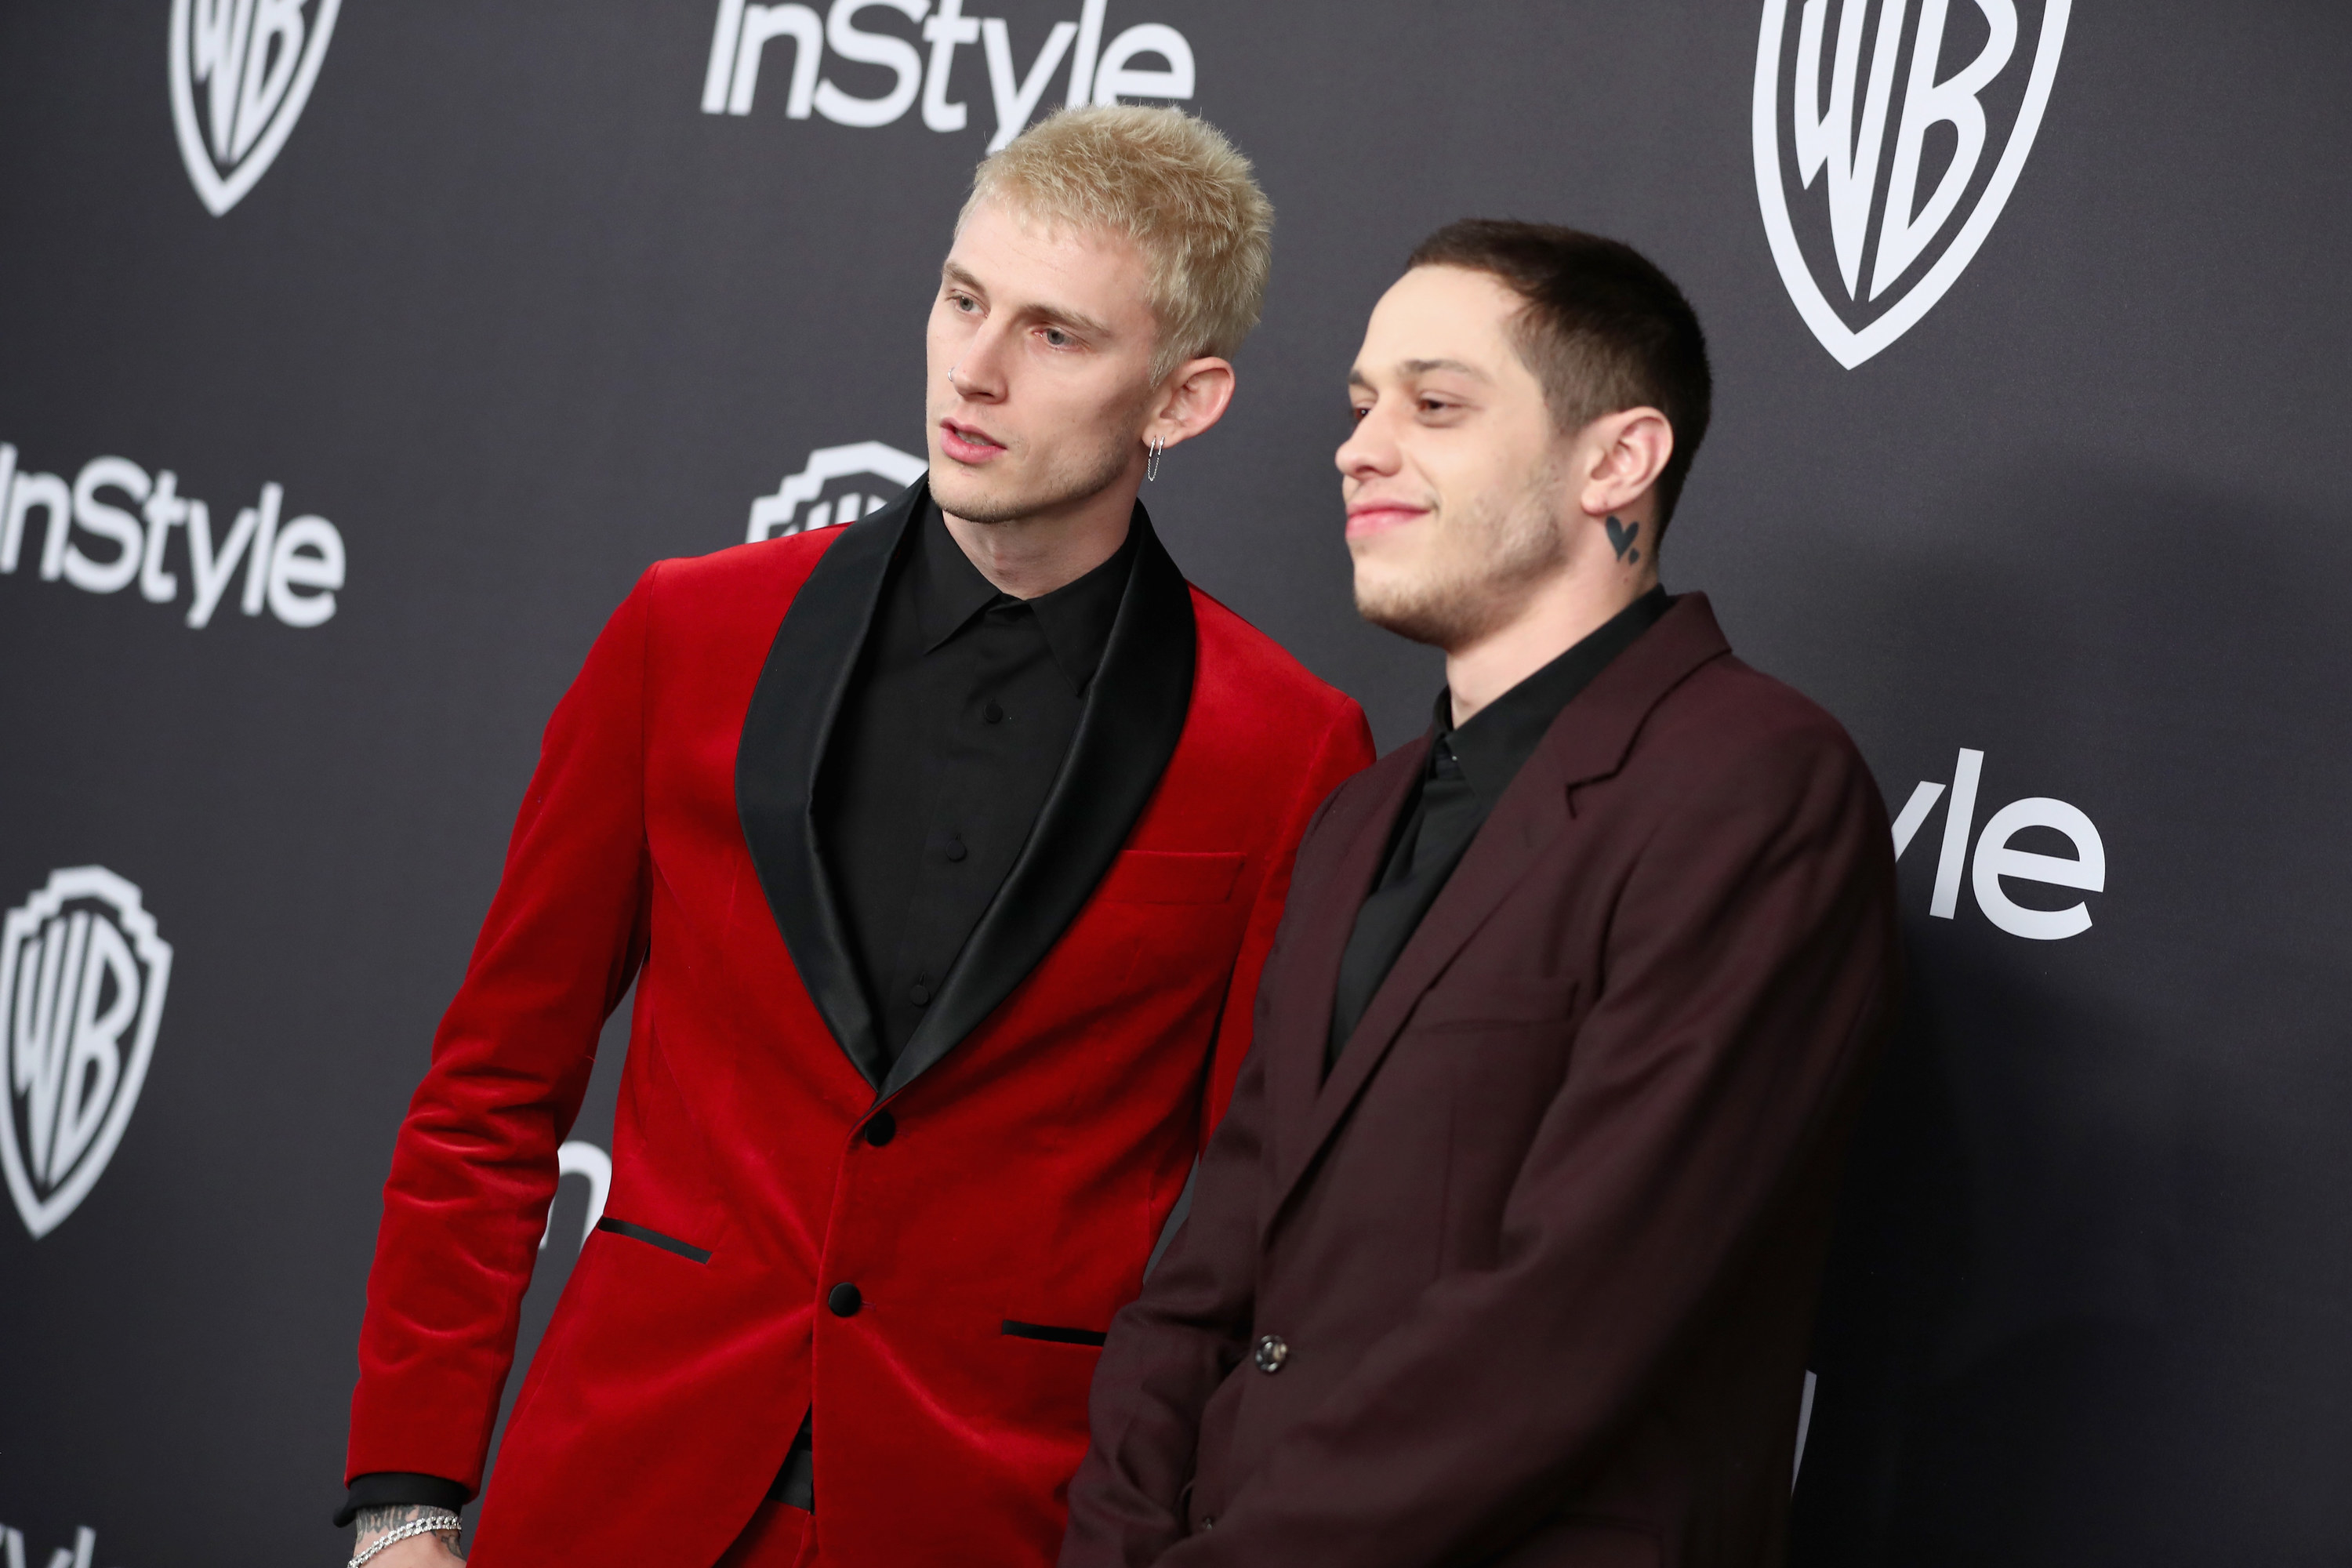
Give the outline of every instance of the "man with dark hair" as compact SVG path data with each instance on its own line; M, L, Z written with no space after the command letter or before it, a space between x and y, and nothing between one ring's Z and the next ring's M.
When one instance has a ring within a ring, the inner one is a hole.
M1357 428L1339 452L1360 610L1373 622L1445 650L1448 674L1430 733L1340 787L1307 830L1231 1113L1204 1156L1191 1216L1139 1300L1116 1319L1091 1399L1093 1447L1074 1484L1062 1568L1777 1563L1782 1549L1808 1334L1843 1143L1897 981L1891 847L1882 804L1854 746L1827 713L1733 657L1703 595L1669 597L1658 584L1658 543L1708 415L1709 375L1698 321L1671 281L1624 245L1557 227L1470 221L1433 236L1376 309L1350 379Z

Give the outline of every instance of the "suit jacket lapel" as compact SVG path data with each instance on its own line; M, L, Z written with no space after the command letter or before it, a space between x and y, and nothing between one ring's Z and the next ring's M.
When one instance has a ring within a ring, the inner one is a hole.
M1479 832L1378 989L1315 1098L1306 1136L1285 1146L1274 1214L1279 1209L1384 1058L1423 993L1568 823L1564 792L1535 774L1538 762L1530 758ZM1339 970L1334 962L1329 982L1321 991L1321 1026L1328 1031ZM1317 1034L1314 1055L1319 1067L1323 1037ZM1360 899L1349 909L1346 926L1351 929ZM1309 1056L1302 1040L1295 1054Z
M1097 672L1090 685L1070 748L1027 841L881 1088L893 1093L933 1065L999 1005L1052 949L1113 863L1155 790L1183 731L1193 683L1197 633L1189 585L1163 548L1139 502L1130 525L1139 535L1136 558Z
M1664 618L1622 654L1561 711L1479 832L1379 989L1313 1102L1306 1136L1284 1141L1269 1224L1276 1217L1393 1045L1421 997L1572 820L1571 790L1621 768L1643 721L1671 689L1702 665L1729 650L1704 595L1678 596ZM1370 879L1369 869L1362 882L1346 884L1353 890L1328 966L1301 974L1309 1002L1319 1002L1321 1027L1328 1029L1338 981L1339 960ZM1320 1062L1324 1036L1302 1026L1289 1054Z
M740 822L770 908L809 996L846 1055L870 1084L880 1087L887 1063L817 841L812 807L824 750L876 615L892 556L928 499L928 483L919 479L887 507L848 526L826 550L792 602L773 639L750 704L739 744L736 785Z
M1425 765L1430 741L1426 734L1377 762L1353 799L1336 803L1321 831L1335 837L1330 872L1309 884L1303 875L1294 879L1290 897L1295 932L1284 940L1286 981L1271 998L1276 1008L1298 1007L1296 1016L1277 1013L1268 1020L1272 1035L1287 1045L1267 1062L1277 1170L1286 1171L1305 1158L1324 1077L1325 1042L1330 1026L1340 968L1356 917L1381 869L1396 822Z

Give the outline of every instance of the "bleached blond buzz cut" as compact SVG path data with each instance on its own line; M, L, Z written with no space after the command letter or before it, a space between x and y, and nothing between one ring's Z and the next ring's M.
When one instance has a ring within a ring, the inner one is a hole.
M1030 217L1081 232L1107 232L1135 243L1150 264L1151 307L1160 331L1150 370L1155 386L1182 362L1203 356L1232 358L1260 318L1271 260L1272 206L1253 175L1251 164L1217 129L1177 109L1108 105L1064 109L1030 128L980 164L958 228L983 201L1001 200Z

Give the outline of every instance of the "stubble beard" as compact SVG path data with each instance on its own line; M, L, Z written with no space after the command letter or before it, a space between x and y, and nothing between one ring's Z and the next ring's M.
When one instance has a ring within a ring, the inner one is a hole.
M1561 486L1548 466L1539 469L1519 491L1476 504L1450 518L1440 509L1431 513L1440 542L1427 568L1415 574L1357 582L1358 612L1368 622L1412 640L1450 650L1479 641L1513 619L1537 587L1566 561L1566 544L1556 523Z

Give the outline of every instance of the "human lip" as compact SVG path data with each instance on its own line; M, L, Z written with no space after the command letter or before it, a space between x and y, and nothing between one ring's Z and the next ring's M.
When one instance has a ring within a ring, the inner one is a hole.
M1348 508L1346 535L1350 540L1370 536L1410 524L1428 515L1428 508L1393 500L1365 500L1352 504Z
M958 461L969 464L984 463L1003 451L1005 447L977 427L950 419L940 422L941 446L947 455Z

